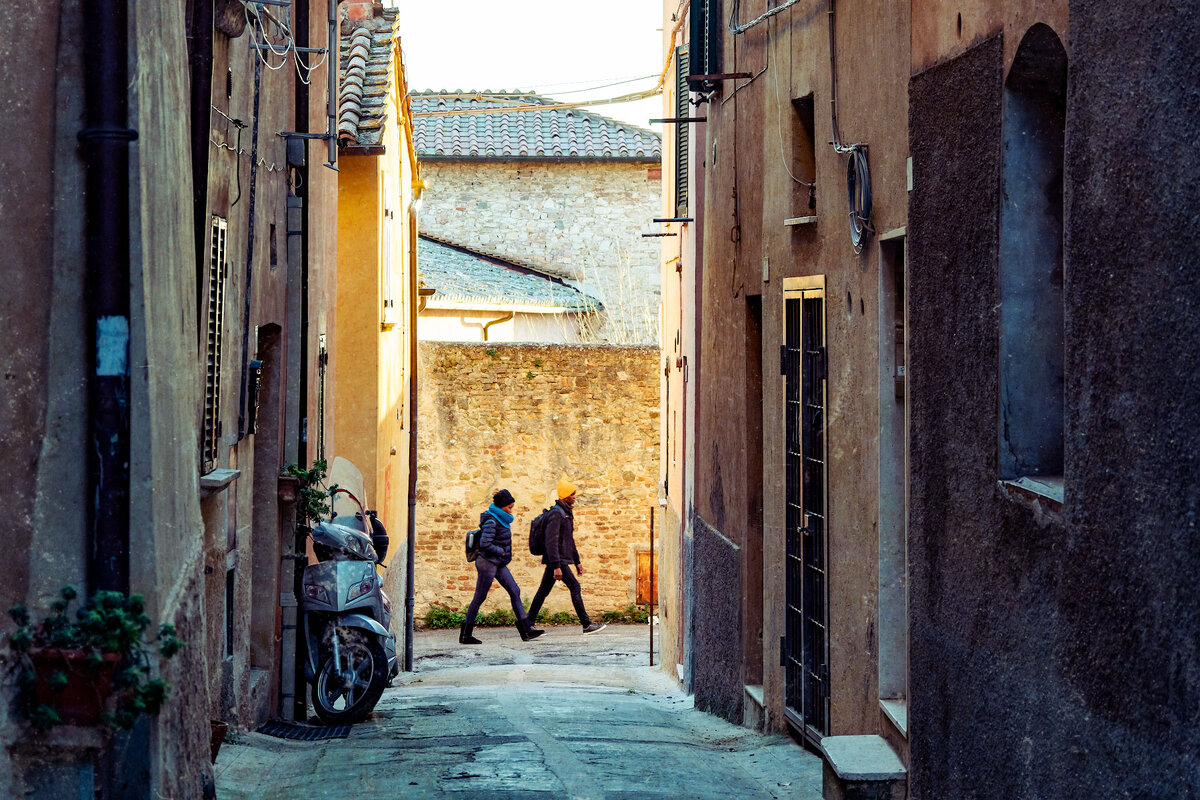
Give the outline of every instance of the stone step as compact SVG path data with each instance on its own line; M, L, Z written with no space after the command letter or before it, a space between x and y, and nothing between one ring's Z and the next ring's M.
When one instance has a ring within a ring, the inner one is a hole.
M824 800L904 800L907 795L907 771L900 759L881 736L873 735L826 736L820 741L824 759L822 793Z

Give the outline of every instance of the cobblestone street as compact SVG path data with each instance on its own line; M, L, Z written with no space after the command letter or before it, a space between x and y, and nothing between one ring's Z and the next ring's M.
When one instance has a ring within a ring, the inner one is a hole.
M418 632L415 642L415 673L399 677L368 720L353 727L347 738L312 742L293 742L256 733L242 735L222 748L216 767L219 798L328 798L354 796L399 798L472 797L671 798L820 798L821 761L784 736L764 736L700 712L666 675L648 666L648 632L644 626L613 626L586 638L575 628L550 628L540 640L525 645L513 630L476 630L485 645L469 649L456 644L457 631Z

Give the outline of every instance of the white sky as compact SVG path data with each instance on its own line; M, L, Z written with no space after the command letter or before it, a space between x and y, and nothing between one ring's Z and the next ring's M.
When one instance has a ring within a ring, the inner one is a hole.
M399 24L410 89L531 90L566 101L617 96L654 87L663 65L660 0L604 0L595 3L572 0L392 0L400 12ZM597 106L590 110L661 132L663 125L650 125L647 120L663 116L660 96L632 103ZM574 90L650 75L655 76L583 94Z

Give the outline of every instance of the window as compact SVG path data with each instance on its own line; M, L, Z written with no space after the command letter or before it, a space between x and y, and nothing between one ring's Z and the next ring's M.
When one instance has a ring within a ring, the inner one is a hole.
M798 195L794 208L797 216L807 213L815 213L815 155L816 151L814 98L812 92L791 101L796 114L792 128L792 163L793 189Z
M1046 24L1032 26L1020 44L1003 93L1003 196L1000 250L1000 395L999 434L1001 479L1062 475L1064 432L1063 165L1066 98L1067 55L1057 35Z
M228 270L226 258L227 236L227 220L214 215L211 220L210 231L210 255L207 306L207 325L204 404L202 419L201 472L206 474L216 469L221 432L221 378L223 354L223 339L224 307Z

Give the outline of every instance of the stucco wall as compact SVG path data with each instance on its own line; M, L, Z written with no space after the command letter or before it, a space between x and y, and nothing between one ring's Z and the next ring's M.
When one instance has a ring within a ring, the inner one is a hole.
M857 254L847 232L846 158L827 144L835 137L831 119L828 8L799 4L737 37L724 34L722 71L762 74L733 93L727 82L719 100L706 105L703 141L690 149L705 160L704 206L696 215L702 225L700 368L692 363L690 380L697 393L694 438L696 516L741 548L748 570L761 580L760 604L743 607L744 676L754 685L760 672L770 727L784 728L785 672L779 665L779 642L786 634L786 442L784 384L777 365L785 334L783 281L792 277L825 275L825 324L828 361L826 424L828 503L829 734L880 733L877 674L880 454L880 235L900 236L907 220L907 85L910 73L908 4L838 2L836 25L839 135L843 141L867 143L875 234ZM701 662L699 627L724 623L699 604L704 594L696 588L696 692L723 690L724 675ZM804 124L791 101L811 96L813 129L811 149L805 147ZM810 209L808 190L788 173L804 179L809 157L815 168L815 208ZM785 219L815 214L813 224L785 226ZM696 559L706 557L697 531ZM756 16L743 7L743 22Z
M565 473L577 486L576 539L585 573L581 580L587 612L597 619L603 610L623 609L634 601L636 551L650 548L650 514L656 503L658 444L658 402L657 349L641 347L421 343L418 499L416 553L416 615L420 620L434 601L457 609L467 606L474 590L475 569L463 556L463 534L477 525L495 490L507 487L516 497L513 570L527 605L542 575L541 559L528 553L527 538L530 520L554 500L554 483ZM546 611L570 610L569 594L557 586L546 603ZM508 595L495 585L483 610L509 607Z
M1192 588L1198 564L1195 544L1197 371L1189 345L1200 333L1194 270L1197 234L1183 217L1198 204L1196 182L1175 179L1198 171L1195 154L1177 148L1194 137L1200 120L1194 107L1183 110L1172 100L1196 81L1197 20L1164 2L1120 10L1097 3L1071 3L1064 209L1065 493L1060 516L1050 517L1015 502L998 487L997 418L999 411L997 288L1003 87L1008 31L913 77L911 125L914 184L909 225L913 265L909 307L925 310L910 320L911 447L911 793L914 798L1155 796L1186 797L1200 793L1200 742L1192 723L1200 694L1196 644L1200 622ZM1113 207L1112 197L1137 198L1130 207ZM1153 52L1151 60L1128 57Z
M421 230L433 236L567 274L582 291L602 301L610 318L606 339L626 345L657 342L659 301L658 239L642 238L640 233L658 230L649 220L660 215L660 179L649 172L658 165L639 163L546 163L422 162L422 177L430 185L423 195Z

